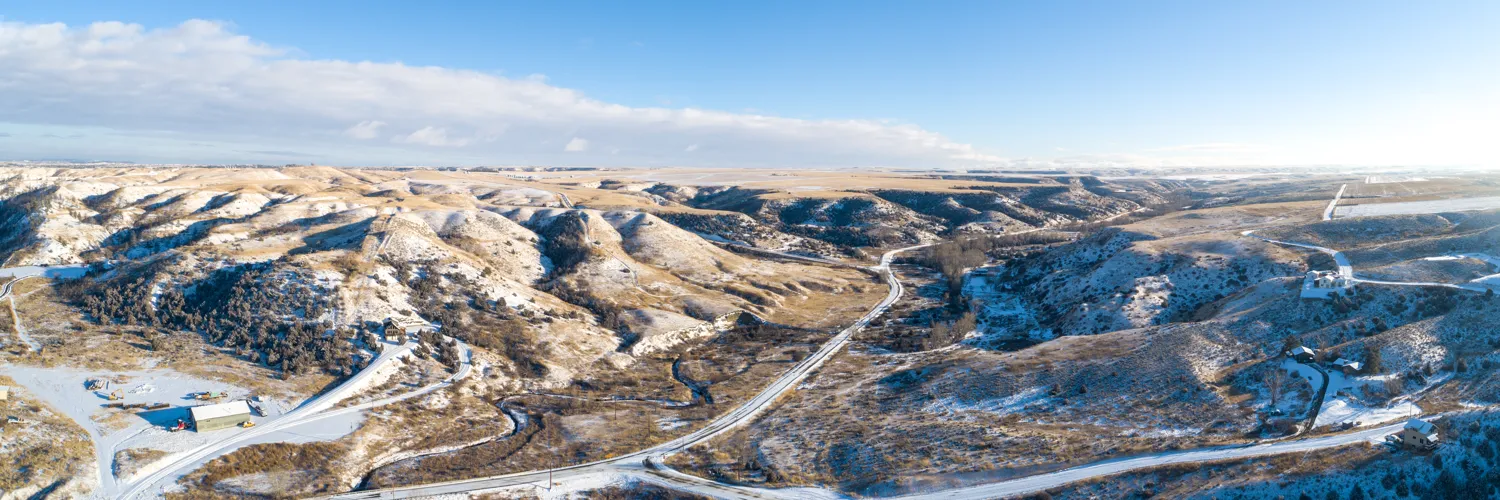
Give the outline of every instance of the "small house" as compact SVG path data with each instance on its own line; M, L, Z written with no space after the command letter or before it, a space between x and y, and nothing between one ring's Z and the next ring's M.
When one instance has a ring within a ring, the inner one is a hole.
M1310 363L1314 361L1316 357L1316 352L1315 350L1305 346L1299 346L1286 353L1286 355L1301 363Z
M407 338L419 335L425 331L432 330L432 325L426 321L419 318L390 317L384 322L383 335L385 340L397 343L402 343L406 342Z
M1345 293L1353 287L1353 281L1336 272L1326 271L1307 271L1300 295L1302 298L1329 299L1336 295Z
M242 400L231 402L191 407L189 411L196 431L201 432L226 428L240 425L251 420L250 409L247 402Z
M1352 375L1361 371L1363 367L1361 362L1349 360L1344 358L1338 358L1332 365L1346 375Z
M1439 441L1438 433L1435 425L1429 422L1418 419L1413 419L1408 421L1402 430L1395 435L1395 441L1403 446L1416 449L1431 449L1436 447Z

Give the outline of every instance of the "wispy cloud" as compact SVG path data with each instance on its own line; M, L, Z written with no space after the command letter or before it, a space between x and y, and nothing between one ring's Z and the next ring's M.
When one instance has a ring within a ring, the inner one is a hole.
M583 152L587 150L589 145L589 141L585 139L574 137L566 144L563 150L566 152Z
M224 151L277 150L317 151L331 158L364 158L423 163L522 162L588 164L792 165L970 166L993 163L1001 159L912 124L850 119L811 120L690 108L635 107L595 100L576 90L551 85L543 78L509 78L461 69L308 58L295 49L271 46L214 21L192 20L171 28L147 30L139 25L111 22L80 26L0 22L0 74L5 75L5 91L0 93L0 121L20 125L103 129L117 133L154 134L153 148L170 150L171 141L240 145ZM557 148L556 143L570 143L576 130L590 130L586 146ZM685 151L683 146L712 139L712 150ZM119 150L89 150L79 154L110 156ZM127 150L133 155L143 155L143 145Z
M1158 152L1173 153L1177 152L1194 153L1257 153L1266 151L1268 147L1263 145L1231 142L1216 142L1210 143L1179 145L1147 149L1146 152Z
M384 122L375 120L366 120L352 126L344 131L344 135L351 138L364 140L373 139L379 136L379 131L385 124Z
M392 141L396 143L440 147L461 147L471 143L468 138L450 138L446 129L432 126L427 126L405 135L393 137Z

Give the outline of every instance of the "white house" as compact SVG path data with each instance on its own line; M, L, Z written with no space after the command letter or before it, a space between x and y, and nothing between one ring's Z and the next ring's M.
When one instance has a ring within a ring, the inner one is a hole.
M1436 447L1439 441L1438 433L1435 424L1418 419L1413 419L1408 421L1401 431L1394 436L1396 442L1404 446L1420 449L1431 449Z
M1358 373L1363 367L1361 362L1350 360L1343 358L1338 358L1332 365L1347 375L1348 374Z
M1330 271L1307 271L1300 296L1304 298L1323 299L1329 299L1336 294L1343 294L1353 287L1353 282L1336 272Z

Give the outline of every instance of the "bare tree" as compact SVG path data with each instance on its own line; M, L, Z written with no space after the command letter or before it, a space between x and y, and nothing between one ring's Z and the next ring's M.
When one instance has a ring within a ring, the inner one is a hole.
M1263 381L1267 388L1270 395L1270 401L1273 406L1278 403L1286 381L1286 373L1279 368L1275 368L1266 372L1263 377Z

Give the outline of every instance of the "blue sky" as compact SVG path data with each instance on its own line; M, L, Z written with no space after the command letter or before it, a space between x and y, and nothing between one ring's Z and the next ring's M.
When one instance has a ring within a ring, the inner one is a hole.
M0 97L0 157L138 158L144 161L313 161L343 163L684 165L785 167L858 165L956 167L1014 165L1351 164L1496 165L1500 152L1490 139L1500 122L1500 2L1059 2L422 2L44 2L0 7L9 44L56 22L67 25L59 46L17 46L0 58L0 82L28 91ZM131 47L96 55L86 48L101 38ZM89 34L90 24L109 20L140 26ZM180 56L172 46L202 49L201 57ZM213 29L183 29L193 19L211 21ZM484 110L467 109L461 99L491 104ZM497 79L471 86L473 73ZM349 70L341 65L363 61L378 64ZM6 72L34 77L6 83ZM48 62L84 60L68 69ZM311 64L304 77L289 69ZM349 98L349 85L365 91Z

